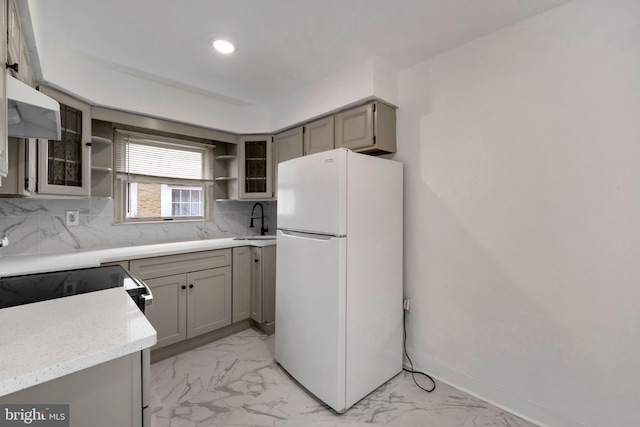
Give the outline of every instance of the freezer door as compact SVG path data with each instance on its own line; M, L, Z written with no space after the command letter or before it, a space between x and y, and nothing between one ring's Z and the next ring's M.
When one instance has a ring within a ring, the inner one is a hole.
M346 178L347 158L348 149L337 149L298 158L283 162L278 165L278 187L277 220L278 228L341 236L346 235L347 182Z
M277 239L276 294L276 311L275 360L304 387L335 410L342 413L345 409L345 343L346 277L345 264L346 238L308 235L278 231Z

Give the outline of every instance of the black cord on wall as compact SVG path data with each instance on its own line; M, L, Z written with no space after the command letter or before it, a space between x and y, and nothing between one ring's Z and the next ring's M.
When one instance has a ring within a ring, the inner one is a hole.
M417 387L427 392L432 392L436 389L436 384L433 378L429 375L423 372L414 370L413 364L407 352L406 345L407 334L406 331L406 310L403 310L403 328L404 336L403 345L404 353L410 365L410 369L403 367L403 370L411 373L413 380ZM415 376L416 374L421 375L429 379L433 383L433 387L431 389L427 389L421 386L417 381Z

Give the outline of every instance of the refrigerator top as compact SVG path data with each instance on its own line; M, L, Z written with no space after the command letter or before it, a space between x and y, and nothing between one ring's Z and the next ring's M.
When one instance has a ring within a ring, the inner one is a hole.
M277 223L279 229L337 236L347 235L347 169L348 155L352 154L349 150L341 148L294 159L278 164L278 186Z

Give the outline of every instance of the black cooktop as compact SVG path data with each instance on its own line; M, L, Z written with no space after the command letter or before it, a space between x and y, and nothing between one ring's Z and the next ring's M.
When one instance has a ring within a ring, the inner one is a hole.
M55 272L8 277L0 279L0 309L24 304L37 302L85 293L124 286L126 281L131 281L131 276L121 267L116 265Z

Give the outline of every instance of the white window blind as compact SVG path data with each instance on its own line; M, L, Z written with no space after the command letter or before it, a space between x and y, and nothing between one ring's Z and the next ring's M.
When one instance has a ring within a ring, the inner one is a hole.
M127 131L115 130L115 167L118 175L122 175L142 177L155 177L204 182L213 180L213 145L208 145Z

